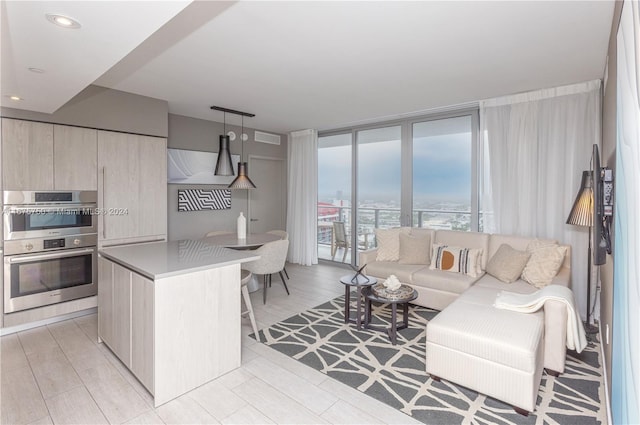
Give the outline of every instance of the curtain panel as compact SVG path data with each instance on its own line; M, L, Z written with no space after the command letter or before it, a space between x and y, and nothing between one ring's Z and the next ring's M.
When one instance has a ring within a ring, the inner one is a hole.
M590 169L591 148L594 143L601 144L601 107L600 80L585 83L480 101L480 117L483 163L482 219L484 232L511 234L557 240L572 246L572 288L582 316L586 320L588 228L565 224L581 182L582 171Z
M302 130L290 133L288 145L288 194L287 217L287 231L289 235L290 244L288 258L289 262L305 265L318 264L317 247L317 190L318 136L316 130Z

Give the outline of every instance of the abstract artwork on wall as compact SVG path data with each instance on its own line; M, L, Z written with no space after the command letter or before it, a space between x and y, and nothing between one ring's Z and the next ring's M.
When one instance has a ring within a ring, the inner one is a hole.
M231 190L226 189L216 190L184 189L186 190L178 190L178 211L182 212L189 211L212 210L216 210L231 209Z
M168 156L167 169L168 183L177 184L216 184L227 185L231 183L237 174L237 164L240 160L240 155L231 155L234 168L234 175L230 176L216 176L214 172L218 154L214 152L195 151L167 148Z

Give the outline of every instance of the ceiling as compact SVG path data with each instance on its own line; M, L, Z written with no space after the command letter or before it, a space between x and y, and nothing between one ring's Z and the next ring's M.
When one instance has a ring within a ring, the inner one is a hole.
M614 5L614 1L521 1L499 2L482 1L362 2L215 2L211 1L129 2L2 2L2 105L52 113L90 83L168 101L170 113L222 122L222 113L208 109L212 104L257 114L244 122L248 126L281 133L305 128L328 129L417 114L435 109L513 93L603 78ZM74 17L84 25L78 30L56 28L44 19L44 13L53 11ZM4 96L16 93L26 100L15 103ZM45 74L35 74L25 69L31 66L46 69ZM227 117L233 124L239 117Z

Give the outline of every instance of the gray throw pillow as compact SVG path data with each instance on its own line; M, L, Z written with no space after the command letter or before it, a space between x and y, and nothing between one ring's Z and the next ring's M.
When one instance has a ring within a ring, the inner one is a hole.
M519 279L531 255L529 252L516 250L507 244L502 244L487 264L486 272L504 283L512 283Z

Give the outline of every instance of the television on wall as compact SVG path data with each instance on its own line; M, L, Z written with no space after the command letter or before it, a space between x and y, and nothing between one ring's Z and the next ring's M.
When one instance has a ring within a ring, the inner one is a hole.
M613 202L612 198L613 194L613 188L612 173L610 169L601 167L598 144L593 144L592 163L593 198L594 204L593 213L592 252L594 265L601 265L606 263L606 254L611 252L611 245L610 232L612 217Z

